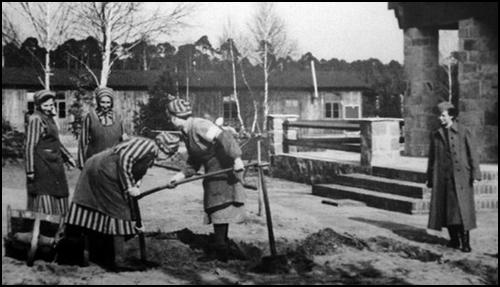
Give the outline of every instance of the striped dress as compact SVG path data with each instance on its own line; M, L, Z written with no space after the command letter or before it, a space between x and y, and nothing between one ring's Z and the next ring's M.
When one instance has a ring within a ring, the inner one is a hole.
M25 155L26 163L26 173L35 175L35 180L32 182L28 182L28 191L27 210L49 214L65 214L68 209L68 188L62 164L63 161L67 162L72 158L70 152L60 143L58 135L58 129L55 121L51 118L37 111L28 118L26 137ZM51 149L50 157L55 157L48 161L44 152Z
M152 140L138 137L134 137L111 148L97 154L90 158L83 169L79 179L66 221L66 223L110 235L130 235L135 234L135 213L131 204L131 199L127 193L128 189L134 187L143 176L152 163L159 152L158 148Z
M78 143L78 167L82 169L86 160L96 153L97 153L118 143L122 140L122 135L124 131L123 123L118 115L111 110L107 112L96 109L95 111L91 110L84 119Z

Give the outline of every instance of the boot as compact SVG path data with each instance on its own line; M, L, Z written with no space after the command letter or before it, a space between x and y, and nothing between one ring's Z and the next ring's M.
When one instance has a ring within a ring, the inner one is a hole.
M465 253L467 253L471 252L470 239L470 235L469 231L462 231L461 234L461 238L462 244L461 251Z
M449 242L447 243L447 247L453 248L454 249L458 249L460 248L459 231L457 227L452 225L447 227L448 229L449 234L450 238Z

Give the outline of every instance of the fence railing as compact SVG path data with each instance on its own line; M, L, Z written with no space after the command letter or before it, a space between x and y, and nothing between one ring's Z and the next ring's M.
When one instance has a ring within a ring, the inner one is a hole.
M303 120L299 121L283 121L283 134L285 135L283 138L283 152L286 153L290 152L289 146L296 146L323 149L331 149L354 152L361 152L361 136L338 133L340 134L326 134L316 135L297 133L295 139L289 137L291 128L304 129L304 128L313 129L331 130L353 132L360 132L360 125L359 123L347 120L331 121L320 121Z
M329 149L347 151L360 153L360 162L362 166L371 166L373 157L383 160L397 157L400 153L400 124L403 119L395 118L366 118L351 120L337 120L333 121L319 120L298 120L298 116L294 115L270 115L268 120L270 137L270 154L290 153L290 146L305 147L315 149ZM301 133L297 133L297 129L321 130L331 130L335 132L319 133L312 132Z

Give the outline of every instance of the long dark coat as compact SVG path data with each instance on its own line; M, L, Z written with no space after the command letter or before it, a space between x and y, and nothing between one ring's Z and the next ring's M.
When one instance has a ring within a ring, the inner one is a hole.
M470 230L476 227L476 221L474 201L474 191L472 183L474 179L481 180L481 175L476 147L473 142L470 131L455 121L450 128L448 134L452 163L453 175L459 210L465 230ZM427 172L428 187L432 187L428 228L436 230L441 230L446 213L444 200L446 199L445 180L445 171L443 165L447 151L444 128L441 128L431 133L430 145Z

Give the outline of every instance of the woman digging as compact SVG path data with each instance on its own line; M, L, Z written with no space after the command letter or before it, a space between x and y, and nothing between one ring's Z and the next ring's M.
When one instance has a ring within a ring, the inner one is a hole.
M136 211L133 207L132 197L138 196L140 192L138 186L141 179L152 165L160 150L168 155L172 155L177 151L179 138L174 135L166 133L160 133L154 140L138 137L134 137L111 148L105 150L88 159L79 178L71 205L66 220L67 225L66 236L76 238L86 237L89 252L90 260L116 271L129 270L135 270L134 266L127 264L124 255L124 241L134 236L137 232L135 224L136 216Z
M235 171L224 174L207 178L203 180L205 221L206 224L213 224L214 232L214 241L210 243L207 254L197 260L202 261L209 261L214 260L227 261L229 257L229 248L228 231L230 223L241 223L245 217L244 199L245 195L241 182L244 166L241 158L241 149L233 136L210 121L202 118L192 117L192 110L189 102L179 99L174 99L168 103L167 108L172 124L183 134L188 154L186 167L180 172L173 176L170 182L173 185L185 178L192 176L203 166L205 173L213 172L233 167Z

